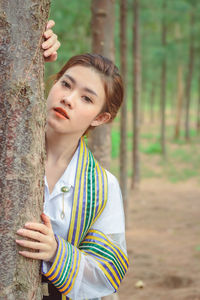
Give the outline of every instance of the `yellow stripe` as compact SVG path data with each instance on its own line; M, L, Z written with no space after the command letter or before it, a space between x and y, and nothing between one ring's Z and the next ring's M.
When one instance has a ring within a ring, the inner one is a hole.
M118 258L113 258L113 256L112 255L114 255L116 255L111 252L112 254L111 256L111 254L109 253L105 253L109 256L109 258L107 257L105 258L112 260L114 260L115 264L117 268L117 269L122 268L119 270L123 273L125 273L125 272L121 266L120 267L117 265L120 265L120 262L116 259ZM103 249L101 250L99 248L95 248L95 246L92 246L99 251L101 251L103 252L104 250ZM104 257L103 253L102 255L101 255L98 253L96 253L96 255L100 255L101 257ZM94 244L94 242L86 242L89 244ZM123 278L121 274L120 275L120 271L119 273L120 277ZM127 266L124 267L127 269ZM91 247L90 249L87 251L90 251ZM106 250L104 251L106 252Z
M85 181L86 179L86 183L85 187L86 185L86 189L85 193L86 195L85 199L86 197L85 204L84 219L83 230L84 230L86 221L87 206L88 200L88 193L87 195L88 191L88 187L87 183L88 179L88 175L89 161L89 154L87 150L87 157L88 163L86 173L86 177ZM84 233L84 231L83 231L81 235L81 239L82 237L82 236Z
M94 233L96 233L102 235L107 241L111 243L107 237L106 236L106 235L101 232L94 229L92 229L87 233L89 234L93 232ZM127 262L128 265L129 263L129 262L128 258L124 252L115 244L114 245L120 252L120 254L121 252L123 256ZM96 237L95 238L96 240Z
M64 242L62 242L63 244L63 251L62 255L60 259L60 262L57 268L56 267L56 271L55 274L49 277L48 279L52 281L54 280L59 272L62 265L64 256L66 252L65 249L66 249L65 246ZM56 279L58 280L54 281L55 284L59 279Z
M79 255L78 264L77 271L72 282L72 284L70 288L69 288L67 293L69 293L72 289L74 285L75 280L77 276L80 264L81 256L82 255Z
M123 265L126 270L127 268L127 267L125 263L122 258L121 258L119 254L113 246L111 242L109 240L109 243L106 239L106 241L101 238L97 237L94 238L94 236L87 235L86 238L89 238L94 239L98 241L102 242L111 247L119 259L120 261ZM82 244L92 243L94 242L87 241L83 241ZM124 258L124 254L121 250L120 252ZM102 247L104 247L103 245Z
M109 279L116 290L118 289L118 287L115 282L114 282L112 278L106 269L102 266L100 262L97 261L97 262L99 265L99 266L107 277L108 279L109 277ZM119 282L120 285L119 279L118 281L118 278L116 278L116 277L113 273L113 271L112 273L117 281L118 282ZM106 263L106 264L110 270L110 266L109 263Z
M75 187L73 203L72 213L71 218L71 222L68 235L68 240L71 244L72 239L74 226L75 220L76 210L78 194L79 186L79 180L76 180ZM82 159L83 155L83 143L81 138L80 145L80 153L78 161L77 171L77 175L76 178L80 178L81 166Z
M105 261L105 257L102 255L98 253L98 254L100 257L95 257L95 258L93 257L89 254L85 251L84 252L88 255L90 255L91 258L95 260L97 260L104 263L108 268L111 272L115 278L118 284L120 284L121 281L119 279L115 274L116 274L115 272L109 263L110 262ZM94 251L90 249L90 252L94 253L96 255L97 253ZM101 263L99 263L102 267L103 267ZM109 276L111 275L108 272ZM111 280L113 279L110 276ZM100 258L101 256L103 258ZM107 273L106 269L105 270ZM121 275L120 276L122 279Z
M106 199L103 203L103 204L102 206L102 202L98 214L99 216L104 209L107 202L107 189L108 189L107 186L107 175L105 170L103 170L103 174L104 188L104 199Z
M74 256L73 267L70 273L70 275L64 287L63 288L59 288L60 293L61 292L67 288L71 282L71 279L74 273L75 268L76 266L77 252L78 251L75 251ZM67 294L69 292L68 290L63 294ZM77 274L78 272L78 267L77 269Z
M82 174L80 175L82 175L81 180L81 187L79 201L79 207L77 208L78 210L78 218L77 222L75 238L74 245L76 246L78 243L78 239L81 227L82 208L83 203L84 183L84 176L86 167L86 163L85 165L87 155L86 146L84 145L85 150L84 154Z
M91 255L90 257L95 261L96 261L96 262L102 270L103 272L112 283L116 290L118 287L114 281L113 280L111 276L108 272L102 265L99 261L102 261L101 259L95 257L94 259ZM116 274L113 274L113 269L112 271L111 267L108 262L103 261L108 268L109 268L109 269L114 276L117 282L120 284L120 283L119 279L114 275ZM87 256L88 254L88 253L84 251L83 251ZM93 252L92 250L91 252ZM96 254L95 252L94 254Z
M97 168L98 175L99 181L99 205L97 213L99 216L98 212L99 214L99 209L101 208L102 204L102 199L103 201L102 196L102 177L100 168L98 163L96 164Z
M61 247L62 249L61 244L58 250L58 253L57 254L54 262L52 266L49 271L44 275L46 276L50 276L52 272L55 268L57 263L60 256L61 249ZM59 244L61 243L59 240ZM58 239L60 240L59 237Z
M96 259L99 259L101 261L103 261L108 267L115 277L115 273L116 273L113 269L109 263L109 262L106 261L105 258L111 261L112 261L112 258L108 258L103 255L105 254L100 254L90 248L89 251L95 254L96 255L100 256L100 257ZM120 273L119 271L118 273L120 277L122 281L123 277ZM117 281L120 285L120 282L117 276L116 278ZM94 247L93 247L93 248L97 249ZM89 253L88 255L90 255Z

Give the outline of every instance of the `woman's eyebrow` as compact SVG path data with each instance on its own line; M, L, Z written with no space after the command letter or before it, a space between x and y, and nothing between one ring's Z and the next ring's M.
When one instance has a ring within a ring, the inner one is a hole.
M76 82L74 78L67 74L65 74L64 77L66 77L72 81L72 83L76 84Z
M85 91L90 93L98 97L98 94L97 96L96 92L89 88L86 87L82 89L85 90ZM66 77L74 84L76 84L76 80L74 78L67 74L65 74L64 77Z

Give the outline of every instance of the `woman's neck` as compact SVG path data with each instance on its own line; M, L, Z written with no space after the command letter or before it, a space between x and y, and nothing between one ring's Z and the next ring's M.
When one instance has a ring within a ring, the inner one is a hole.
M52 164L58 164L58 165L63 163L68 164L70 161L77 148L79 140L79 138L74 138L74 136L70 135L68 135L64 136L64 135L53 132L51 130L47 130L46 135L46 154L47 152L46 162Z

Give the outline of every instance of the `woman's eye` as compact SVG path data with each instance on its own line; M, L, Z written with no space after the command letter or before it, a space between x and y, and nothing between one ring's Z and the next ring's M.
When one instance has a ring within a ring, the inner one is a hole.
M70 84L66 81L62 81L62 83L61 81L62 85L68 88L71 88Z
M87 102L92 102L92 101L89 97L85 96L83 96L83 99Z

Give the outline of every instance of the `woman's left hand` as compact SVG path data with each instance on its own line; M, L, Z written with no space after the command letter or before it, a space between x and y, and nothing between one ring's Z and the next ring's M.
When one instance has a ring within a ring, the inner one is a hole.
M44 223L45 224L30 222L26 223L25 228L17 230L17 234L26 238L29 238L33 241L27 240L16 240L16 243L21 246L24 247L32 249L37 250L37 252L25 251L19 251L19 254L28 258L41 260L48 261L53 261L54 258L56 254L57 248L57 241L56 241L49 217L42 213L41 217Z
M44 32L44 36L45 40L42 44L42 48L44 49L44 56L45 62L52 62L56 60L57 58L57 51L60 46L60 42L58 41L57 36L52 30L51 28L55 25L55 22L53 20L49 20L47 24L46 31Z

